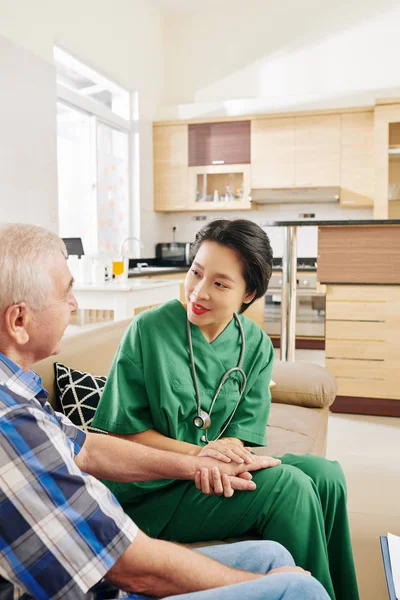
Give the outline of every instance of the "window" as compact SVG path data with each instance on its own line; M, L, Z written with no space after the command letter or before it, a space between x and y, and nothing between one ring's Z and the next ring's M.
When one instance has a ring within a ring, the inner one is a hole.
M137 137L135 122L130 120L131 104L131 94L56 46L54 53L57 77L57 131L59 232L62 237L82 237L85 254L96 254L103 252L118 253L123 240L131 235L140 236L139 222L133 223L131 192L133 188L131 180L131 148L137 147L133 139Z

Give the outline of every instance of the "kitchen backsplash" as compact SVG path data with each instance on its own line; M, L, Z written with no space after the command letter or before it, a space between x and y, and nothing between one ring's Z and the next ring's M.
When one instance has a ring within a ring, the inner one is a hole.
M206 213L171 213L160 216L162 223L162 238L154 241L166 242L173 240L173 227L176 226L175 241L192 241L197 231L211 220L219 218L233 219L240 218L250 219L261 225L269 221L290 220L300 220L303 213L311 213L315 215L315 219L323 220L328 219L336 220L359 219L373 219L373 209L353 209L343 208L338 204L323 204L291 205L285 204L283 205L269 205L267 209L261 209L249 211L233 211ZM298 257L317 257L317 246L318 228L314 227L298 228ZM275 256L280 258L283 254L283 229L276 227L264 227L269 236ZM195 220L199 216L207 218L204 220Z

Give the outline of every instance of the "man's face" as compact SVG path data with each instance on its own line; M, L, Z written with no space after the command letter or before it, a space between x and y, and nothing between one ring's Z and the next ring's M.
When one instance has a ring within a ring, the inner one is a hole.
M61 347L60 342L66 328L70 321L71 313L78 308L77 302L72 292L72 287L73 279L70 272L65 258L60 252L49 259L49 269L53 284L46 307L40 311L31 311L32 319L29 329L29 340L28 345L33 357L33 362L43 359L51 355L59 353Z

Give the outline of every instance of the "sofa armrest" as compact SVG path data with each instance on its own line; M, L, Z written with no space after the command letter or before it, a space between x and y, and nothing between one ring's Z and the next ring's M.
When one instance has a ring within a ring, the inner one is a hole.
M272 379L276 384L271 390L272 398L272 402L295 405L306 407L321 408L331 405L336 397L337 389L335 378L323 367L314 363L302 362L289 362L275 361L272 374Z

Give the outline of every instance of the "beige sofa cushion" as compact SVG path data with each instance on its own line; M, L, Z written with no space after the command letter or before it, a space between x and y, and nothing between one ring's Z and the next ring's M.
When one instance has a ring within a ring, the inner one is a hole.
M326 452L326 446L328 414L329 407L311 409L303 407L290 405L280 404L272 402L267 429L267 446L256 449L257 454L281 456L287 453L302 454L309 453L324 456Z
M273 402L295 405L303 407L314 407L321 408L331 405L336 397L337 389L335 378L323 367L316 364L298 361L294 362L287 362L275 361L273 371L273 379L277 384L271 389Z
M33 368L42 378L42 385L50 394L49 401L54 405L54 363L59 362L69 367L90 373L97 376L107 376L114 356L123 335L131 320L131 319L108 323L103 326L81 332L74 335L64 336L61 343L62 348L59 354L36 363Z

